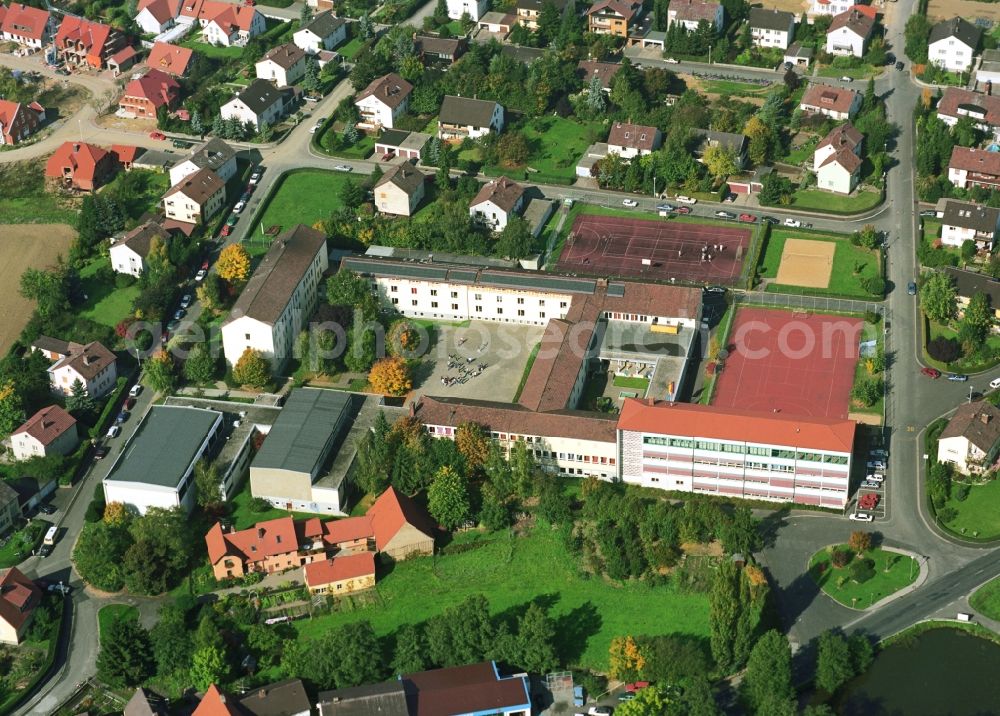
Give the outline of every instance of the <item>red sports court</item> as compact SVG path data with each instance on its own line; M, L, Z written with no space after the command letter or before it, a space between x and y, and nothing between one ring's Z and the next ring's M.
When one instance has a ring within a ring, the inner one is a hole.
M859 344L864 323L860 318L758 308L742 308L737 311L728 342L729 355L717 382L712 404L723 407L777 412L793 415L847 419L855 370L859 357Z
M744 256L749 246L751 230L746 228L687 223L671 220L650 220L582 214L576 218L557 265L558 271L650 278L665 280L673 279L695 283L733 283L740 274Z

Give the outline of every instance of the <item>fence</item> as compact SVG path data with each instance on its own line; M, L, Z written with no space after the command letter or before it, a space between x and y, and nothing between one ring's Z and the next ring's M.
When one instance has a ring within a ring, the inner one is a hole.
M887 307L883 303L829 297L771 293L759 291L749 291L747 292L733 292L733 302L739 304L751 304L766 307L784 308L814 312L850 313L856 314L874 313L888 319Z

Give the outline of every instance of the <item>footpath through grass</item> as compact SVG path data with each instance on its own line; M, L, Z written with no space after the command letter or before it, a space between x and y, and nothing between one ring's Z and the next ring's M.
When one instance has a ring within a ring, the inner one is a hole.
M602 671L608 669L608 650L612 637L627 634L653 635L675 633L706 637L709 633L708 595L683 592L671 585L652 587L641 583L611 584L599 577L581 577L577 558L567 552L557 532L541 525L524 537L487 538L479 548L451 555L413 559L397 563L378 583L379 603L349 612L336 613L293 623L296 630L303 636L315 636L337 625L367 618L381 637L397 630L401 625L423 622L474 594L486 595L495 614L540 598L549 605L548 614L556 621L558 646L570 663Z
M777 276L786 240L795 239L835 243L834 261L828 288L809 288L771 283L767 287L768 292L776 292L809 295L823 295L840 296L865 300L881 300L882 296L873 296L863 286L864 280L881 276L879 252L852 245L848 237L791 229L773 227L757 268L759 277L774 280Z
M970 598L970 605L978 612L991 619L1000 620L1000 576L988 582L977 590Z
M864 609L914 582L920 573L915 560L906 555L875 548L864 553L860 557L855 554L844 568L835 567L830 560L833 550L850 550L846 544L825 548L814 555L809 563L809 573L826 594L847 607ZM863 558L873 562L874 576L860 584L852 578L852 566Z

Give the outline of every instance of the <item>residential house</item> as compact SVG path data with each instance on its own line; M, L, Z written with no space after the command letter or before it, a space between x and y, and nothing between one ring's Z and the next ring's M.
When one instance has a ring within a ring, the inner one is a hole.
M20 505L20 497L18 491L5 480L0 480L0 535L6 534L14 527L17 521L22 515L22 511Z
M958 87L946 87L935 108L938 119L953 128L962 117L969 117L978 129L992 136L994 140L1000 139L1000 97L973 91Z
M108 59L124 46L126 40L121 33L107 25L76 16L67 15L63 18L53 42L60 58L70 66L85 66L96 69L104 69Z
M850 89L831 86L818 83L811 83L800 101L799 107L805 114L821 114L837 120L844 120L853 118L860 108L862 100L861 94Z
M857 5L847 11L834 16L826 35L826 52L835 55L862 57L866 52L875 27L875 19L868 13L864 12Z
M220 523L216 523L205 536L209 560L216 580L241 577L250 572L270 573L283 571L301 566L310 560L310 555L300 555L300 534L304 523L296 524L291 516L280 518L259 522L253 527L238 531L224 531ZM324 557L326 553L321 553L320 558Z
M366 551L353 554L337 556L321 561L315 561L304 566L304 581L310 594L315 595L343 595L374 587L376 582L374 554Z
M25 47L37 50L48 44L56 32L59 24L55 18L47 11L12 1L7 7L0 23L3 40L17 43Z
M626 38L632 30L642 13L642 3L637 0L597 0L587 12L589 32L596 34L606 34L618 37Z
M545 4L551 4L561 17L565 12L570 11L574 4L569 0L516 0L515 4L516 8L516 18L518 23L528 29L533 31L538 29L538 19Z
M941 221L941 241L944 245L960 247L967 241L975 242L977 249L990 251L994 248L1000 229L1000 209L954 199L943 199L938 202L937 216Z
M982 187L989 189L1000 188L1000 152L990 152L985 150L954 146L948 167L948 177L952 184L959 188Z
M616 122L610 130L607 142L609 153L614 153L625 159L649 154L659 148L662 141L662 134L659 128L628 123Z
M0 146L11 146L23 141L37 132L46 117L44 108L37 102L26 104L0 99Z
M411 557L432 555L434 547L434 535L435 527L428 514L409 497L400 493L394 487L389 487L376 500L366 514L371 521L376 551L394 560L404 560Z
M169 705L165 698L144 687L138 687L123 709L122 716L169 716Z
M409 132L401 130L389 129L383 131L375 142L375 152L380 158L390 155L406 159L414 159L419 163L422 157L422 152L431 138L431 135L418 132Z
M293 34L293 43L309 55L314 55L324 50L329 51L347 40L347 34L348 20L335 16L332 11L325 11L316 15L303 27Z
M425 178L422 172L418 171L411 159L394 166L384 173L373 188L376 208L382 213L406 216L411 216L425 196Z
M367 129L376 129L393 128L396 119L407 112L409 104L409 98L414 86L395 73L390 73L372 81L356 98L354 102L359 111L360 117L358 126Z
M425 66L447 67L455 63L467 50L467 41L464 37L458 38L445 38L417 35L414 39L414 51L421 59Z
M144 415L103 481L105 503L120 502L142 515L151 507L170 509L178 507L187 514L194 508L196 493L193 472L196 464L214 449L220 439L223 425L223 414L217 411L186 406L154 405Z
M724 8L720 3L709 0L671 0L668 6L667 17L667 26L677 23L682 24L689 32L697 29L699 23L703 21L707 22L714 27L717 32L722 30L724 19Z
M310 716L312 712L310 701L300 679L289 679L278 683L253 688L238 697L221 691L213 683L206 691L199 704L193 711L192 716Z
M749 139L742 134L703 129L696 129L691 133L696 137L701 137L695 150L695 157L699 162L703 162L705 151L711 147L719 147L732 153L736 163L737 169L742 169L746 162L749 143Z
M42 600L42 591L36 584L15 567L10 567L0 578L0 643L16 645L23 641L35 610Z
M466 138L475 139L494 132L498 133L502 131L504 124L504 108L498 102L446 95L443 100L438 118L438 137L445 141L460 142Z
M92 192L112 178L117 168L117 163L113 154L100 147L82 142L63 142L47 160L45 174L47 178L60 180L61 183L79 190Z
M470 203L469 212L472 218L487 225L495 232L500 232L506 227L509 218L522 212L525 204L525 192L524 187L502 176L485 183Z
M952 280L956 293L956 302L957 314L959 318L963 317L966 309L974 296L978 294L985 294L993 314L993 332L997 331L1000 324L1000 282L987 274L950 267L943 267L943 272Z
M139 53L134 46L126 46L118 51L107 59L107 67L112 73L113 77L118 77L124 72L131 68L139 60Z
M621 69L622 65L618 63L612 63L581 60L577 66L577 75L581 78L584 89L589 91L590 84L596 79L600 84L602 90L606 93L610 93L613 79Z
M328 267L326 236L320 231L300 224L288 229L275 239L240 295L222 328L222 336L225 359L232 366L249 347L259 351L271 362L275 374L280 372L292 354L293 344L316 305L322 276Z
M964 475L977 475L992 469L1000 452L1000 409L985 400L960 404L939 437L937 455L937 461L951 464L956 471Z
M783 57L783 61L797 67L809 67L815 54L815 48L808 46L796 41L791 44L787 49Z
M176 185L188 176L202 169L211 169L223 182L227 182L235 176L237 168L236 151L223 140L213 137L194 149L189 157L171 167L170 176L171 185Z
M751 7L748 19L752 43L757 47L787 49L794 36L796 19L794 13L758 7Z
M225 182L210 169L204 168L186 177L167 191L162 198L166 218L186 224L204 224L222 208L226 200Z
M483 15L488 11L491 3L490 0L447 0L447 6L448 18L455 20L461 20L465 14L474 22L478 22Z
M126 84L123 95L119 101L119 110L133 117L155 119L160 108L164 107L169 111L176 107L180 99L180 85L172 76L157 69L149 69L145 75Z
M97 341L84 345L73 343L68 344L69 353L59 359L48 368L50 386L55 393L67 396L72 394L73 385L78 381L83 385L86 392L92 398L100 398L112 389L117 378L115 354Z
M188 48L163 42L156 42L151 49L146 61L148 67L160 70L176 77L181 77L185 76L192 60L193 50Z
M44 335L39 335L32 343L30 347L30 351L41 353L45 358L51 362L56 362L68 356L72 350L73 345L79 345L70 342Z
M810 0L806 15L810 18L814 18L817 16L832 16L840 14L855 6L855 0Z
M982 33L980 28L960 17L956 17L936 23L932 28L928 38L928 61L951 72L963 72L969 70L973 63L974 55L980 44Z
M517 23L518 19L516 14L492 11L486 13L478 20L478 27L479 31L491 34L502 42Z
M226 7L204 25L203 35L206 42L216 45L242 47L246 46L249 40L263 33L266 29L265 17L252 6L240 6L223 3Z
M138 11L134 19L137 25L147 34L158 35L174 26L180 11L181 0L141 0L137 5Z
M109 251L113 272L134 276L138 279L146 269L146 259L149 254L154 239L158 239L162 244L166 245L170 237L167 231L158 223L152 218L132 229L112 245Z
M279 87L286 87L294 84L304 77L306 70L306 52L293 43L284 43L268 51L255 65L255 69L257 78L273 82Z
M235 97L221 106L220 113L223 119L236 119L244 124L248 124L258 131L263 123L273 125L282 118L285 108L285 98L283 93L269 82L259 79L255 79Z
M850 122L835 127L814 149L814 170L817 175L817 188L843 194L850 194L859 182L862 163L861 151L864 137Z
M16 460L27 460L34 457L63 456L74 451L79 442L75 418L59 405L51 405L39 410L12 433L10 437L13 454Z

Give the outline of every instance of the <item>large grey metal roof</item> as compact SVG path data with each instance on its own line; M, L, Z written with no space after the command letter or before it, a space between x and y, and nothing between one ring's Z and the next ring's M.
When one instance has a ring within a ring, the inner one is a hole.
M176 488L201 446L217 421L221 420L222 413L212 410L180 406L153 406L145 416L109 475L105 479L109 481L132 482Z
M310 388L300 388L291 392L279 416L271 428L252 464L252 468L277 469L308 473L313 473L319 464L325 459L329 441L351 403L351 394L339 391Z

